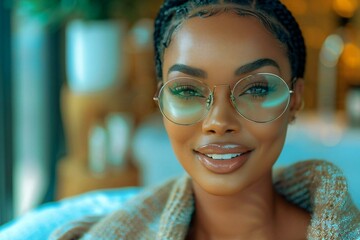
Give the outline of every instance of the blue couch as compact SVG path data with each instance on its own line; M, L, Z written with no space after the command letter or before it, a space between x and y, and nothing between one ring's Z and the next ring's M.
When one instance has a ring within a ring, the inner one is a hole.
M113 211L119 208L128 200L139 192L140 188L133 187L129 188L126 188L96 191L87 193L74 197L69 198L56 202L45 204L6 224L0 227L0 240L43 240L47 239L52 231L56 228L68 222L76 220L88 215L91 216L103 215Z

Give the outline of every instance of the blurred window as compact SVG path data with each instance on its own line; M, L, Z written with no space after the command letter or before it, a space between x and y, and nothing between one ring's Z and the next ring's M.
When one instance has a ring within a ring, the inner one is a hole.
M4 1L0 1L0 225L12 219L13 215L13 204L12 165L12 123L11 84L11 34L11 23L10 25L11 14L10 9L6 7Z

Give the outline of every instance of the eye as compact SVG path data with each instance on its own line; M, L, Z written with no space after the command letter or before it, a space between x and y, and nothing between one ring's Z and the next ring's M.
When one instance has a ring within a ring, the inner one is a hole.
M269 87L267 85L259 84L255 84L252 86L243 93L246 94L250 94L256 96L262 96L268 94L269 90Z
M240 96L244 96L246 95L255 98L262 98L267 96L277 91L275 86L265 82L254 82L256 83L251 83L239 94L239 98Z
M186 85L180 85L172 87L169 87L169 89L173 95L178 96L184 98L198 97L205 98L205 97L202 91L197 87L193 85L188 84Z

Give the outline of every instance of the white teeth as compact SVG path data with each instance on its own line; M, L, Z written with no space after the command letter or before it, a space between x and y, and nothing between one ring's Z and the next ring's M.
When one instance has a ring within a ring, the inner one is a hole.
M238 153L234 154L207 154L205 155L215 160L227 160L237 157L241 155L241 153Z

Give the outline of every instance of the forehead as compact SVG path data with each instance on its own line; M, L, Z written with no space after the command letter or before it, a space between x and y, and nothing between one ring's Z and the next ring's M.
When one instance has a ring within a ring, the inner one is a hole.
M285 70L290 69L289 62L286 53L286 47L281 44L262 24L257 18L250 16L240 16L233 13L224 13L204 18L194 17L186 20L173 35L169 47L165 50L163 72L166 77L166 70L173 62L190 65L201 68L208 69L212 62L217 62L216 67L218 69L225 66L230 67L238 67L261 58L271 58L278 62L281 67Z

